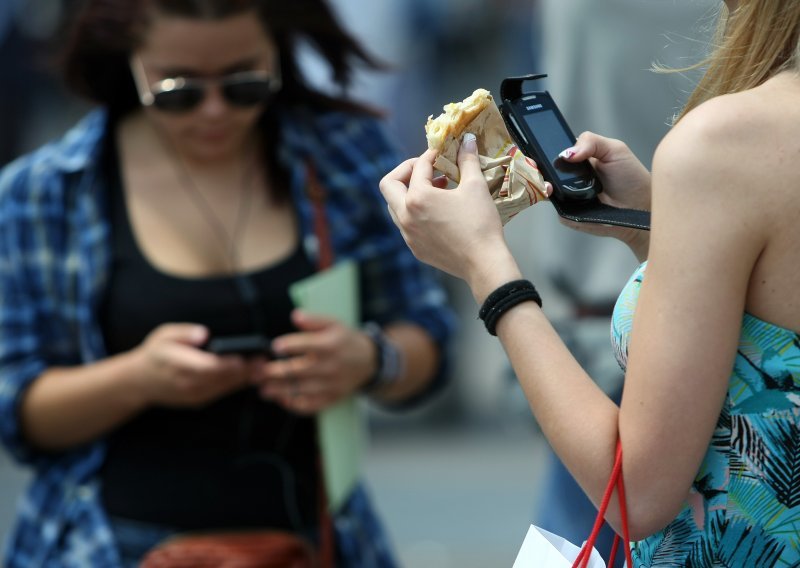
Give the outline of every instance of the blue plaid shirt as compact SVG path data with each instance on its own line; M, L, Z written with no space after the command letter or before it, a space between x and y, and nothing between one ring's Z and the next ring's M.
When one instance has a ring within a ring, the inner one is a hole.
M26 443L20 432L19 404L27 388L47 367L79 365L99 360L106 354L96 312L108 278L110 254L110 228L106 210L106 180L102 177L99 157L108 122L106 112L98 110L88 115L65 136L12 163L0 173L0 439L15 458L35 470L34 482L19 503L16 528L8 538L4 567L118 567L120 562L100 499L97 475L106 454L102 440L65 453L42 453ZM281 159L290 173L292 198L298 213L305 249L313 261L319 248L313 229L313 208L306 196L306 159L313 158L319 180L327 192L326 211L336 258L353 258L361 263L364 319L382 323L401 319L419 324L443 347L455 321L433 273L415 260L392 223L378 189L379 179L400 161L374 119L335 112L315 113L307 109L284 112ZM346 567L393 566L388 545L361 486L335 521L338 547Z

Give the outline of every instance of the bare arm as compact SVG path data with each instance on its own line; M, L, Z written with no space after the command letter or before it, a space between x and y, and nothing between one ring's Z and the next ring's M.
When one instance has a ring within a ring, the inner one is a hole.
M618 434L622 440L632 536L637 539L653 533L674 518L686 496L706 450L722 406L735 354L750 273L767 239L753 192L755 169L746 164L737 145L743 137L732 133L729 108L717 113L715 106L689 116L671 132L657 153L653 175L654 214L648 268L635 317L624 396L620 409L607 399L575 361L535 303L522 303L501 318L497 330L533 410L553 448L596 504L609 477ZM521 275L506 245L496 212L486 191L474 154L463 152L461 186L442 192L431 185L433 155L426 154L415 163L409 160L384 180L382 189L398 225L417 257L466 280L479 304L496 287ZM608 519L619 527L618 511L613 508ZM452 221L469 217L469 225Z
M22 428L29 442L41 449L54 451L66 449L98 438L131 418L146 406L142 391L135 386L136 378L131 354L124 354L85 366L72 368L51 368L34 381L25 394L21 407Z
M239 356L221 357L197 349L208 337L204 328L189 324L166 324L154 330L142 344L134 350L93 363L76 367L48 369L31 384L24 396L21 406L22 427L27 440L42 450L60 451L93 441L129 420L139 412L153 405L180 407L200 406L247 384L250 372Z
M731 147L726 144L719 124L706 124L703 117L675 130L658 150L654 167L654 214L648 266L635 316L623 400L620 409L604 398L560 342L540 310L530 303L512 311L497 328L531 405L551 444L587 493L598 504L611 467L617 430L624 449L624 470L634 539L654 533L675 517L686 496L708 446L723 403L735 354L750 272L765 243L746 184L738 168L730 168ZM473 288L479 300L502 280L483 276Z

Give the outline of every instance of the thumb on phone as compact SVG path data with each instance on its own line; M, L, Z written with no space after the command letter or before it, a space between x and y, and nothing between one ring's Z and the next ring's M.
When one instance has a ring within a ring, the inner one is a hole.
M573 146L565 149L559 154L559 157L569 162L574 163L582 162L591 158L595 158L601 162L608 161L610 157L619 146L624 144L617 140L601 136L592 132L586 131L579 136Z

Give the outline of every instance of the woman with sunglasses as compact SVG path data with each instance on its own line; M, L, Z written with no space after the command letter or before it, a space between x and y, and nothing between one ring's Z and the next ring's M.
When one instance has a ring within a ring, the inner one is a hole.
M800 565L800 491L798 465L800 442L800 235L800 0L725 0L714 51L703 65L705 72L676 122L655 151L651 175L623 143L586 132L561 156L577 164L590 158L604 184L604 199L614 205L652 210L652 232L573 223L572 227L625 241L642 263L624 287L612 315L612 335L616 357L626 370L622 403L614 404L583 370L550 325L533 284L524 279L504 240L501 223L480 171L475 137L464 136L459 159L461 185L449 192L436 188L432 152L402 164L380 184L397 222L418 257L468 282L488 331L501 339L540 426L559 457L594 503L600 504L620 441L632 552L631 567L768 567ZM614 498L606 517L619 532L625 520Z
M331 66L336 84L348 86L354 60L377 68L370 56L342 29L323 0L90 0L76 18L62 61L69 84L101 105L60 140L10 164L0 175L0 430L5 446L36 474L22 502L4 566L136 566L152 547L178 533L270 529L291 533L317 546L326 538L314 416L346 396L363 393L390 407L408 405L429 394L443 376L442 349L453 327L443 292L427 269L416 262L393 227L377 186L397 158L371 110L310 88L298 66L298 42L308 40ZM291 283L311 275L330 258L359 261L363 330L293 308L287 290ZM393 566L391 551L362 486L357 486L334 518L337 566ZM219 340L237 343L233 353L218 352Z

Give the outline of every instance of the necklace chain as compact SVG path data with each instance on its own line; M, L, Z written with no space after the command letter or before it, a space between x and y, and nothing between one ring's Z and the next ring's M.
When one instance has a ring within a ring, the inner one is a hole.
M230 233L214 210L211 204L194 182L186 165L167 134L163 132L163 137L176 162L178 174L182 187L214 233L231 273L238 296L246 307L251 319L254 331L263 335L266 330L260 293L248 275L240 272L241 266L237 245L250 217L251 204L254 191L253 182L257 164L257 151L253 152L252 160L245 167L242 173L240 198L233 229Z
M255 167L255 159L243 170L241 185L242 193L240 197L232 232L229 232L207 199L196 185L184 163L176 153L177 170L183 189L214 232L230 270L235 273L240 269L240 261L238 247L239 242L249 219L253 192L252 183Z

